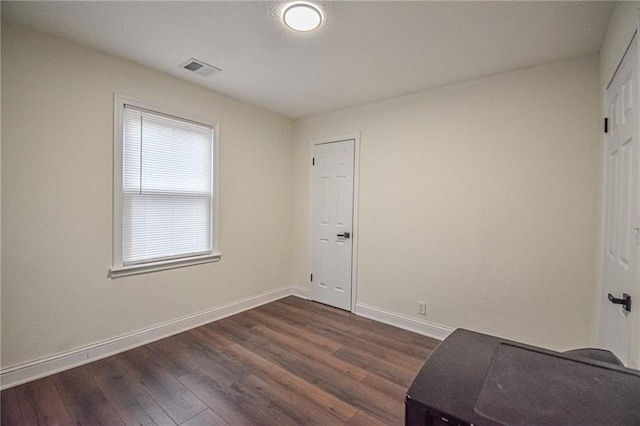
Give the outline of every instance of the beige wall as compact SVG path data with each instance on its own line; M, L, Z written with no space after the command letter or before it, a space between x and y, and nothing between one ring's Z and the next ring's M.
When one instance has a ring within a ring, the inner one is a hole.
M640 4L637 0L627 2L617 2L600 52L600 92L602 97L601 105L604 109L604 101L607 87L631 40L633 34L636 30ZM630 354L629 367L640 368L640 310L634 309L631 313L632 335L630 343ZM603 300L606 296L600 287L597 288L601 292L595 303L596 312L600 307L598 301ZM631 299L640 299L640 283L637 283ZM604 176L604 163L603 165L602 176ZM602 188L601 194L605 192ZM601 141L604 143L604 136ZM603 144L601 149L605 149Z
M3 25L2 32L2 269L2 368L49 356L292 284L306 286L308 275L309 140L361 131L358 302L451 328L465 327L557 349L588 345L592 339L599 176L600 111L598 57L589 57L545 65L371 104L292 122L276 115L129 62L17 27ZM207 117L221 124L221 247L225 257L218 263L114 280L105 278L111 263L111 169L113 92L118 92L188 114ZM428 316L416 315L417 300L427 301Z
M359 217L358 302L389 311L453 328L464 327L561 350L591 343L598 213L600 112L598 57L587 57L540 66L295 121L293 283L305 287L308 275L309 140L361 131ZM427 302L428 316L417 316L418 300Z
M292 154L292 121L146 68L24 29L2 25L2 285L2 367L4 368L58 353L290 285L291 256ZM185 114L207 118L220 124L221 164L221 262L114 280L106 278L111 264L113 93L118 92Z

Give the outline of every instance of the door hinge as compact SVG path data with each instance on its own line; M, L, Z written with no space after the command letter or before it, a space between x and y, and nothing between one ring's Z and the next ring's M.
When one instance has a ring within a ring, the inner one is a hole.
M315 158L312 158L312 166L315 165Z
M604 120L604 133L608 133L608 118L605 117Z
M313 282L313 274L310 274L310 281Z
M610 293L608 293L608 299L611 303L615 304L619 304L623 306L623 307L626 312L630 312L631 310L631 296L628 294L624 293L622 298L616 298Z

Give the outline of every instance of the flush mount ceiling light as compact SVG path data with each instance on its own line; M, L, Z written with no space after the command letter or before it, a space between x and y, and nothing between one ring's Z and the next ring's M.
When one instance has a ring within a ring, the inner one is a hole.
M319 9L315 5L308 3L294 3L286 7L283 14L283 20L288 27L296 31L305 32L312 31L319 27L322 21L322 15Z

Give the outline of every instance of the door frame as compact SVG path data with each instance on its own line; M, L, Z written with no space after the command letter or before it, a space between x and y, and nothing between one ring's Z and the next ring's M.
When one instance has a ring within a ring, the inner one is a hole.
M604 280L604 272L606 236L607 191L607 134L602 132L600 160L601 158L600 214L597 251L596 277L597 281L595 303L595 317L593 339L593 344L597 347L602 341L602 332L601 323L603 319L603 314L602 310L605 285ZM601 98L601 105L603 116L607 117L607 92L620 65L630 47L634 37L640 37L640 8L638 8L634 17L634 22L626 36L621 48L616 53L616 67L608 77L606 86L602 89ZM635 310L630 316L631 330L628 367L640 368L640 306L636 305ZM634 281L633 285L634 295L640 295L640 245L636 251L636 264ZM637 70L640 71L640 41L638 45ZM635 90L640 92L640 78L637 72ZM640 190L640 179L639 177L636 190ZM640 163L640 153L635 160ZM640 223L640 218L636 218L636 222Z
M309 198L308 205L309 209L308 218L308 251L307 290L308 298L311 299L311 276L313 265L313 224L314 182L313 166L312 164L315 145L324 144L349 140L354 140L353 194L352 251L351 265L352 263L351 284L351 301L350 312L355 312L356 307L357 287L357 266L358 252L359 230L358 224L359 210L358 202L359 198L359 174L360 152L360 132L320 138L309 140L309 154L308 158L309 176Z

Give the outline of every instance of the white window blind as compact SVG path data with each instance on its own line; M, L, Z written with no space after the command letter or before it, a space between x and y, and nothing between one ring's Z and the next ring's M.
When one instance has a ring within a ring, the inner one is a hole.
M213 128L200 124L125 104L122 119L123 140L122 193L122 266L212 254L212 238L214 191L213 172Z

